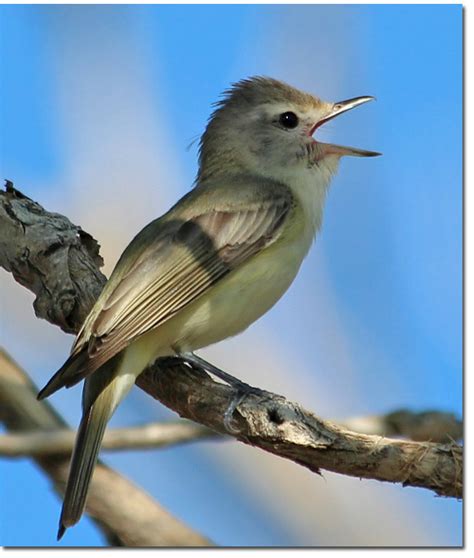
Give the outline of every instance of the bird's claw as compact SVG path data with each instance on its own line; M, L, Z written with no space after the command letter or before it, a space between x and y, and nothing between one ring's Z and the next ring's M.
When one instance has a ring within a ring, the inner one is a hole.
M250 395L262 395L264 392L260 389L241 382L237 385L231 386L235 388L235 393L231 401L224 414L224 418L223 423L226 429L229 433L234 435L239 433L239 429L235 428L232 423L234 413L238 406Z
M232 421L235 410L248 395L261 395L265 393L262 389L256 388L245 383L226 372L191 352L181 354L181 356L189 365L194 365L219 378L234 389L235 393L229 405L224 414L224 418L223 422L226 429L230 434L238 434L239 430L232 426Z

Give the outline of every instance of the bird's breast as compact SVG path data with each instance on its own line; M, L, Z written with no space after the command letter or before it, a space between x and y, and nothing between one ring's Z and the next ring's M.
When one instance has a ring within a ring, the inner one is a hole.
M273 243L232 271L207 292L160 327L153 334L152 345L172 347L181 351L191 351L204 347L241 332L264 314L282 297L293 281L321 223L321 198L315 195L314 182L312 192L305 183L297 185L294 206L289 215L279 238Z
M180 322L171 327L175 332L179 332L180 341L174 343L184 350L195 350L239 333L244 330L263 315L282 297L293 281L306 254L311 243L306 227L301 227L303 216L297 214L290 216L293 220L280 239L232 272L209 291L172 320ZM301 236L303 231L305 236Z

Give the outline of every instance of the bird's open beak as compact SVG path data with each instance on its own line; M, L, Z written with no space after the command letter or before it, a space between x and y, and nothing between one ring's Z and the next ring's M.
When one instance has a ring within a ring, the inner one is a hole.
M323 118L313 125L309 133L312 136L317 129L325 123L342 114L358 106L373 100L376 100L371 96L363 96L336 103L332 107L328 114ZM370 157L382 155L381 153L350 147L323 143L318 141L318 144L323 155L327 155L332 154L341 156L346 155L364 157Z

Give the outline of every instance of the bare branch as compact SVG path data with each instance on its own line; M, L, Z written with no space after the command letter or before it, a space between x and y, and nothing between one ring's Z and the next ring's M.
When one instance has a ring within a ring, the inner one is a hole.
M142 490L100 462L94 473L86 508L87 513L95 519L113 545L154 547L159 546L210 546L210 541L185 525L171 515ZM10 431L28 431L64 428L65 423L46 401L36 401L37 390L17 364L9 358L4 351L0 350L0 418ZM69 466L69 458L41 456L35 458L35 462L51 478L58 493L64 494Z
M448 442L462 439L462 424L453 414L433 411L415 413L407 410L399 410L388 414L353 418L337 421L340 426L359 433L383 436L402 436L416 441ZM134 427L109 429L105 435L101 450L123 450L153 448L158 448L195 441L205 438L225 439L210 429L189 421L175 421L166 423L150 423ZM0 455L7 457L38 456L68 454L72 451L76 432L67 428L52 431L26 432L0 435Z
M236 439L294 461L316 472L321 468L347 475L380 480L427 488L440 495L462 497L462 448L454 443L440 444L394 440L354 433L327 421L323 421L294 403L289 402L279 395L266 392L264 396L249 395L236 409ZM230 387L214 382L201 370L189 368L178 359L161 359L137 379L137 385L152 396L184 417L196 421L220 433L226 433L223 417L235 394ZM0 228L5 220L14 221L8 225L14 238L3 243L7 245L20 246L25 250L23 259L18 256L19 251L0 249L0 265L11 271L19 258L29 271L22 276L22 284L34 291L37 279L35 269L40 265L44 277L55 277L58 263L51 259L48 248L30 227L30 206L15 194L0 192ZM49 222L49 214L35 204L33 224L40 221L48 230L41 229L43 237L55 245L56 229ZM79 292L74 298L77 315L85 316L90 308L92 295L83 300ZM64 292L59 279L53 286L49 300L53 308L57 308L58 293ZM96 281L96 288L102 286L103 280L96 278L96 269L84 283ZM56 313L45 311L41 316L56 324ZM76 330L80 323L69 317L62 320L70 324L70 330ZM29 265L29 254L35 254L34 265ZM75 277L75 270L70 266L68 276ZM87 272L88 266L83 266L80 271ZM43 248L39 251L35 248L38 244ZM47 215L41 219L41 211Z
M136 427L109 429L106 433L101 448L103 450L125 450L151 448L155 449L200 440L206 438L218 438L217 434L205 427L188 421L176 421L167 423L152 423ZM75 431L68 429L60 429L52 431L26 432L19 434L6 434L0 436L0 455L8 457L59 455L71 453L76 435Z
M322 420L310 412L278 395L264 391L264 395L249 395L239 404L235 415L235 438L245 443L289 459L317 473L322 469L355 477L373 479L429 489L442 496L462 498L462 473L463 455L462 448L454 442L443 444L397 440L352 432L331 422ZM226 433L223 417L235 394L231 387L215 382L203 371L183 366L177 358L167 362L159 361L137 379L137 385L182 416L197 421L220 433Z
M401 436L417 441L446 442L463 439L463 424L451 413L436 411L415 412L403 409L383 415L377 415L351 418L337 422L346 428L360 433L375 434L382 436Z
M84 320L101 291L106 279L99 269L104 263L99 253L99 245L90 235L61 215L48 212L38 204L14 189L12 183L7 180L7 192L0 191L0 266L12 273L16 280L36 295L34 307L37 317L45 319L69 333L75 333Z

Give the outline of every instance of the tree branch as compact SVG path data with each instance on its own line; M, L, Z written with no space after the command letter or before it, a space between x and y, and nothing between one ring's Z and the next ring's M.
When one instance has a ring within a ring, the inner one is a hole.
M239 404L235 416L236 439L294 461L318 473L320 468L347 475L427 488L441 495L460 498L462 494L462 448L455 443L441 444L395 440L355 433L317 417L281 396L265 392L264 396L251 395ZM59 229L54 218L37 204L21 197L14 190L6 193L0 192L0 228L8 227L10 237L0 245L0 265L20 276L22 284L40 295L42 312L37 314L69 331L76 331L92 304L93 300L103 283L96 269L91 270L98 262L84 249L76 249L73 242L60 242L57 238L71 238L64 231L70 221L63 217ZM214 382L202 370L189 368L176 358L159 360L135 381L139 387L184 417L200 423L220 433L227 433L223 421L224 414L235 394L230 387ZM73 267L69 265L69 258L61 258L62 265L68 266L68 273L57 277L57 263L44 241L45 237L52 246L58 245L86 260L87 265ZM81 289L75 289L77 267L83 285L96 282L94 288L83 298ZM58 303L64 292L64 281L68 285L70 297L74 304L65 306ZM38 289L37 267L41 269L40 275L45 281L52 276L57 280L48 282L48 289ZM76 236L78 227L69 223ZM41 238L37 238L37 230L41 232Z
M105 435L100 450L123 450L151 448L155 449L200 440L206 438L218 438L217 434L205 427L188 421L175 421L167 423L152 423L137 427L108 429ZM19 434L6 434L0 436L0 455L8 457L37 456L70 454L73 448L76 432L70 429L60 429L52 431L27 432Z
M106 278L99 270L104 261L99 254L99 244L90 235L61 215L49 212L32 200L13 188L13 184L7 180L6 192L0 191L0 266L13 274L15 280L37 295L33 305L37 317L45 319L68 333L75 333L86 317L106 282Z
M462 423L455 418L453 414L434 411L416 413L406 410L399 410L385 415L358 417L338 421L339 426L359 433L383 436L401 436L418 441L447 442L462 439ZM166 423L160 422L125 428L107 429L101 448L106 451L158 448L195 441L206 438L225 439L220 435L206 427L190 421L175 421ZM68 454L72 452L76 432L70 429L60 429L52 431L39 431L0 435L0 456L11 457L38 456Z
M108 467L98 462L90 488L86 509L87 513L98 522L99 527L104 531L110 544L114 546L138 546L142 547L175 546L211 546L211 542L185 525L170 514L141 489ZM8 429L15 432L39 430L43 432L65 427L65 423L47 402L36 400L37 389L30 381L25 372L0 349L0 419ZM56 455L52 457L47 455L33 458L39 467L51 478L58 493L64 495L69 466L69 458Z
M352 432L329 421L322 420L310 412L278 395L264 391L265 395L250 395L240 403L235 414L235 438L245 443L289 459L317 473L322 469L346 475L377 480L430 489L440 496L462 497L462 448L454 442L443 444L397 440ZM182 366L178 358L166 361L158 361L137 379L137 385L183 417L192 419L220 433L227 433L223 418L235 394L231 387L215 382L203 371Z
M343 427L360 433L384 436L401 436L416 441L447 442L461 440L463 436L463 424L451 413L436 411L415 412L405 409L400 409L384 415L376 415L350 418L337 422Z

